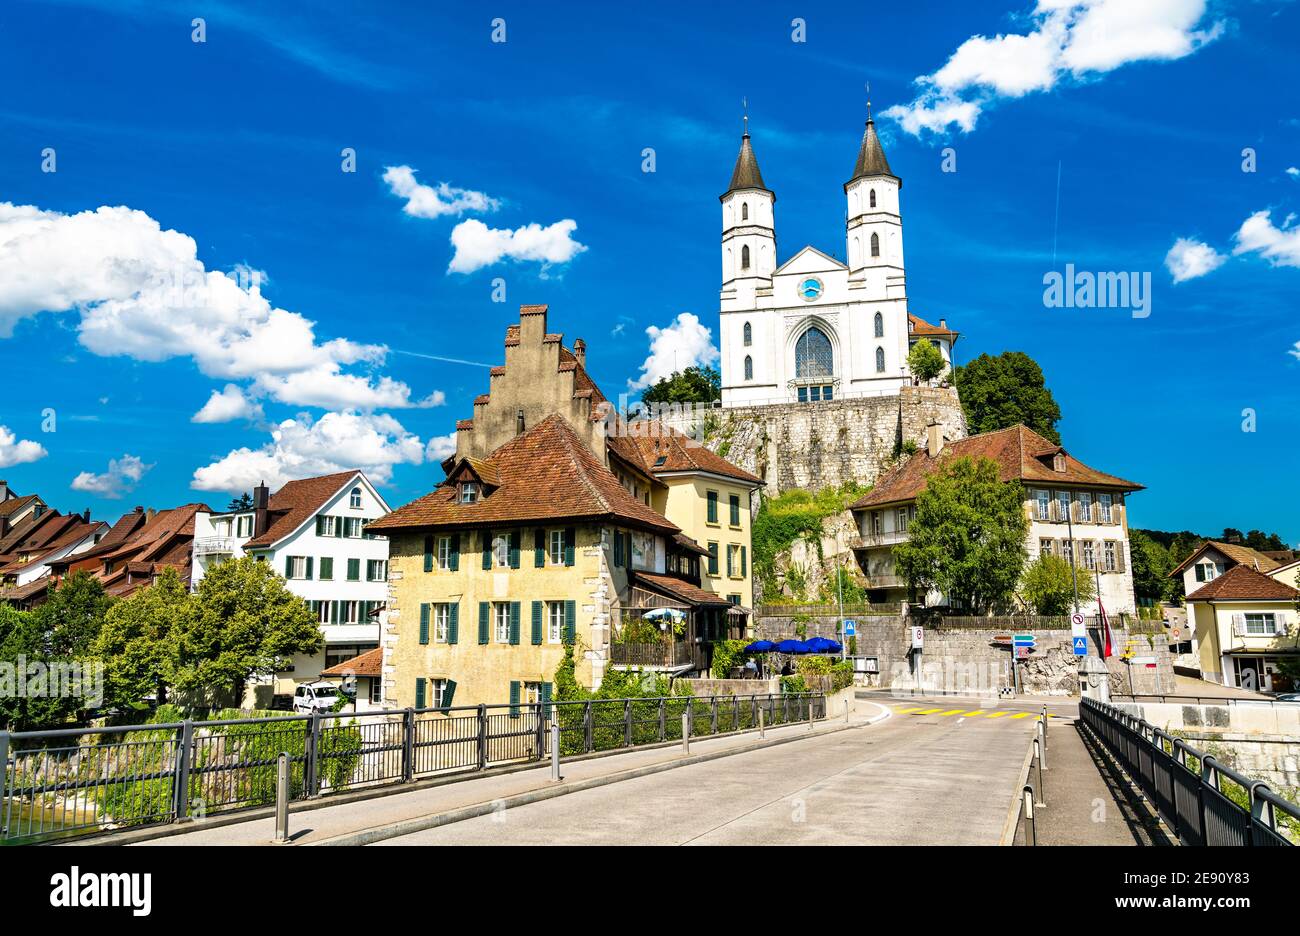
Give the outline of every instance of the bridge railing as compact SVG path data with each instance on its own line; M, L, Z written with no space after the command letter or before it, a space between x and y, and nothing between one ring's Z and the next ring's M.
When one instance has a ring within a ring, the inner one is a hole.
M279 753L288 753L290 800L306 800L325 795L546 759L551 754L551 725L558 725L562 755L573 756L680 740L685 723L693 737L723 734L769 726L826 719L826 695L815 692L802 694L606 699L292 715L257 718L22 732L0 732L0 845L40 841L168 823L275 803Z
M1300 807L1282 798L1262 782L1245 776L1214 758L1140 719L1110 705L1086 698L1080 703L1080 719L1151 801L1165 824L1184 845L1275 846L1293 845L1300 836Z

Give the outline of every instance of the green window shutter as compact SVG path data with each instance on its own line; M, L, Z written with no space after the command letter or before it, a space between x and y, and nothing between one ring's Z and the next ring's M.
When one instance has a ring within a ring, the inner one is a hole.
M478 644L483 645L488 644L490 633L490 619L491 607L489 602L479 602L479 623Z
M521 603L517 601L510 603L509 634L509 641L511 645L518 645L520 642L520 625Z
M324 517L319 515L315 519L315 532L317 536L322 535L324 527Z
M510 718L518 718L520 714L519 708L520 704L521 686L520 682L514 679L510 683Z
M565 529L564 534L564 546L565 566L572 567L574 564L575 532L575 528L571 527Z
M718 561L718 543L708 543L708 550L709 554L707 564L707 570L709 575L717 575L719 566Z
M624 533L624 558L625 564L630 570L633 566L633 538L631 532Z
M532 617L531 642L535 645L541 645L543 638L543 614L544 604L540 601L532 601Z
M572 600L567 600L565 604L564 640L566 644L572 645L576 643L576 602Z
M441 708L440 710L445 711L451 708L457 683L453 680L447 679L444 684Z
M509 533L509 567L512 569L520 569L520 546L521 530L511 530Z
M343 601L337 600L333 602L333 618L332 623L337 624L342 623Z
M553 696L553 688L551 682L543 682L540 686L540 700L543 704L542 715L543 719L550 720L553 716L553 708L550 704Z
M450 604L449 612L448 633L447 640L448 644L454 644L458 643L458 619L459 603Z
M492 534L490 530L483 531L482 550L482 569L489 570L492 566Z
M534 564L536 568L542 568L545 564L546 540L546 531L540 527L535 530L534 541Z
M615 529L614 534L614 566L621 569L624 565L623 533Z
M320 570L320 579L324 581L329 581L333 579L333 557L321 557Z
M729 578L734 574L733 561L733 551L728 544L726 551L726 572Z
M344 534L344 521L346 518L340 517L336 518L335 527L335 538L342 538Z
M706 494L707 513L706 517L708 523L718 523L718 513L717 492L709 491Z
M347 561L347 581L358 581L360 577L360 562L359 558L349 558Z
M307 580L311 580L313 576L313 557L309 556L306 559L306 572L305 577Z
M292 561L292 557L286 556L285 561L285 570L284 575L286 579L290 579L291 575Z
M453 534L451 538L449 554L449 571L459 571L459 565L460 538L459 534Z
M430 641L430 604L426 603L421 603L420 608L419 643L426 646Z
M426 679L422 677L416 678L415 697L415 702L414 707L418 709L424 708L426 703Z
M743 579L747 574L747 548L745 545L741 545L740 550L740 574Z
M432 572L434 567L434 536L424 536L424 572Z

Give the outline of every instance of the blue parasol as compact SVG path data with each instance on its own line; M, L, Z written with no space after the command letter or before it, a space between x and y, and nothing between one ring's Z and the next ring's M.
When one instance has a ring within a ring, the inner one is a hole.
M769 640L761 639L750 644L744 648L744 652L751 653L769 652L775 649L777 645Z
M779 642L776 646L776 650L783 653L800 654L811 652L805 642L794 639L787 639Z
M817 653L838 653L842 651L843 647L839 642L832 639L816 636L805 642L810 652Z

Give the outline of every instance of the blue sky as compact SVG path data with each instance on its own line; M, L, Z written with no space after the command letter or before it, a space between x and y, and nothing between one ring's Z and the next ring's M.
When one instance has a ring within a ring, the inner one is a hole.
M490 13L334 3L282 14L261 3L15 2L0 18L0 336L0 477L59 506L111 518L134 504L223 503L253 475L286 476L361 460L394 506L421 495L442 477L435 458L485 383L519 303L549 303L553 329L587 340L592 373L610 395L639 378L651 347L646 328L668 329L689 311L717 335L719 196L736 158L743 96L765 181L776 191L779 259L808 243L843 256L843 183L853 169L867 81L902 194L911 310L961 330L957 360L1017 348L1038 359L1062 408L1064 444L1087 463L1148 485L1130 504L1134 525L1173 529L1263 528L1300 542L1300 500L1287 490L1298 448L1300 238L1287 217L1299 207L1300 128L1294 67L1300 4L1161 0L1136 24L1114 0L1033 4L749 4L744 15L706 5L499 5ZM1045 308L1043 274L1068 262L1083 270L1150 272L1152 310ZM220 311L199 315L157 279L196 271L238 277L209 285ZM410 213L384 172L406 165L419 189L425 207ZM687 360L702 349L683 328L662 340ZM193 16L205 18L206 42L192 42ZM492 42L492 16L505 19L505 43ZM942 172L943 148L955 149L957 172ZM356 151L356 172L341 172L344 147ZM644 148L656 150L656 172L641 171ZM504 279L507 302L493 302L494 279ZM1257 171L1241 171L1248 146Z

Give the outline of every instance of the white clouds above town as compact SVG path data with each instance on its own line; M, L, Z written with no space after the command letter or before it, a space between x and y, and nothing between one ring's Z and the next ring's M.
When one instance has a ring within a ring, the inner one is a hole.
M1300 267L1300 228L1295 225L1296 216L1292 214L1286 217L1281 228L1274 225L1268 210L1262 210L1254 213L1245 221L1234 235L1235 244L1233 255L1256 253L1274 266Z
M456 431L446 435L431 437L426 447L426 457L429 461L438 463L455 454L457 446Z
M4 425L0 425L0 468L29 463L39 460L48 454L47 450L40 444L29 440L19 440L14 432Z
M206 376L231 381L248 381L253 391L283 404L365 409L438 405L440 394L413 400L409 386L394 379L344 371L353 365L368 370L384 363L387 347L339 338L320 340L313 320L272 305L261 293L266 274L241 264L231 275L205 269L192 237L163 227L146 214L120 205L70 215L0 202L0 338L9 337L17 321L44 312L78 311L80 344L96 354L153 362L188 356Z
M96 495L108 499L117 499L133 490L146 473L152 468L153 464L146 464L137 456L125 454L117 459L110 459L107 471L101 474L83 471L74 478L70 485L72 490Z
M983 110L998 100L1051 90L1061 82L1087 80L1134 62L1175 60L1187 56L1220 35L1225 26L1207 16L1207 0L1040 0L1028 18L1030 28L1023 32L971 37L963 42L941 68L916 80L921 89L913 102L888 108L883 114L897 121L904 131L917 136L926 131L942 133L954 125L964 133L973 130Z
M1165 258L1165 265L1172 275L1174 283L1180 283L1206 275L1220 266L1228 259L1206 243L1190 238L1179 238L1170 249Z
M394 466L400 464L421 464L425 457L425 445L390 415L352 412L329 412L314 420L308 413L284 420L271 430L271 440L258 448L242 447L195 471L190 486L196 490L237 492L247 490L264 480L274 490L288 481L359 468L376 484L387 484L391 479Z
M415 169L406 165L386 167L383 177L393 195L407 199L402 211L414 217L429 219L450 215L460 215L466 212L488 212L500 208L500 201L481 192L453 187L448 182L440 182L435 186L426 185L415 180Z
M237 420L260 420L263 416L262 407L247 396L237 384L227 384L221 391L213 390L208 401L190 420L195 423L222 423Z
M629 391L645 389L665 377L693 366L708 366L718 361L720 354L712 343L711 330L702 324L694 313L683 312L667 327L648 326L646 333L650 340L649 354L642 365L640 377L628 381Z
M531 223L513 230L491 228L477 219L468 219L456 225L450 237L454 253L447 272L469 273L504 260L541 262L544 270L554 264L566 263L588 248L572 237L577 225L573 219L564 219L544 227L536 223Z

